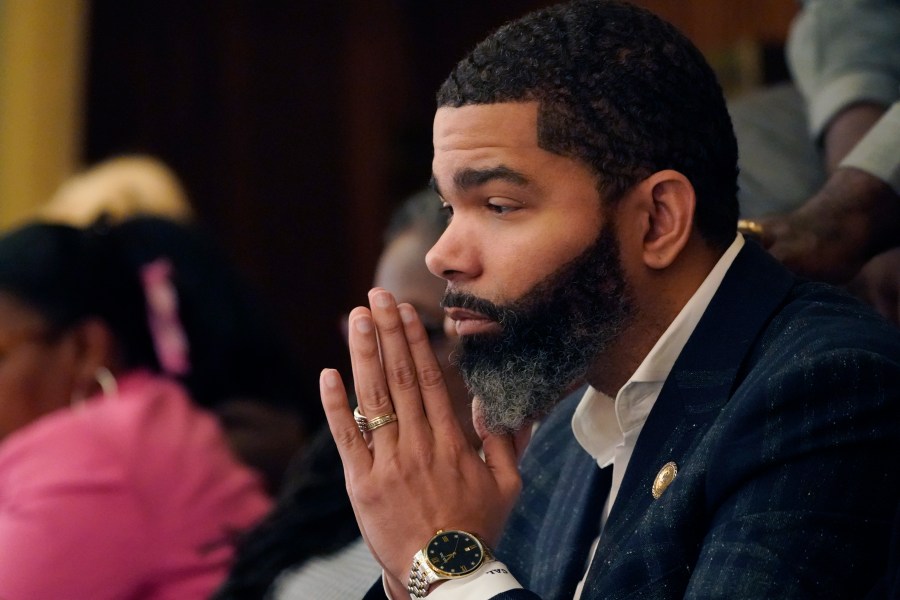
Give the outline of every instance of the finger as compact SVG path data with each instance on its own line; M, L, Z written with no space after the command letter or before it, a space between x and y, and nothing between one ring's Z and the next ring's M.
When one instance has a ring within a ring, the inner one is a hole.
M517 461L521 460L523 454L531 440L533 431L533 427L530 423L513 434L513 443Z
M786 254L790 254L793 247L797 242L800 232L793 227L789 219L783 216L772 216L758 220L762 228L762 232L759 238L761 245L780 260Z
M394 297L388 291L375 287L369 294L372 314L376 325L384 375L399 422L396 433L409 434L416 437L428 433L428 424L426 420L416 363L411 353L406 327Z
M362 326L361 333L365 333L370 330L371 325L367 326L365 324L361 325L353 322L356 318L366 315L368 311L362 307L358 307L346 316L347 326L345 340L349 349L351 342L351 336L350 331ZM351 368L355 395L357 404L359 404L360 392L358 383L362 380L357 370L357 362L351 350L350 359L351 357Z
M399 309L404 326L409 349L416 370L416 374L424 408L423 418L427 418L427 422L436 437L450 436L465 437L448 392L442 369L430 344L427 333L414 308L408 304L400 304Z
M357 307L350 314L349 342L354 381L360 412L371 421L377 418L395 413L393 403L384 375L375 324L370 311L363 307ZM389 450L396 441L397 428L396 423L389 423L371 432L372 439L384 440L387 444L381 446L385 451Z
M485 427L481 399L477 396L473 401L473 421L475 425L476 431L481 438L485 462L501 490L507 493L518 494L520 483L518 468L519 449L516 443L525 444L530 437L531 424L527 425L523 428L526 432L519 431L512 434L499 434L488 431ZM520 449L524 451L524 446Z
M485 425L485 421L482 408L482 402L480 396L475 396L472 401L472 414L473 426L478 437L483 441L489 434L489 433Z
M512 434L498 434L488 433L483 439L483 448L485 463L493 475L500 491L506 501L511 504L513 499L518 495L521 487L521 480L518 468L518 459Z
M320 376L320 391L328 425L334 439L342 461L347 492L360 532L376 559L384 567L383 563L372 547L364 523L356 497L355 491L372 470L373 461L369 443L359 431L354 418L352 427L348 421L354 417L348 406L346 393L342 382L337 372L332 369L325 369ZM356 427L356 432L351 430Z
M320 375L320 393L323 407L329 428L337 446L347 477L348 486L357 478L363 476L371 470L372 462L372 455L359 431L350 409L345 388L337 371L333 369L324 369Z
M756 238L763 247L768 250L773 246L777 239L776 232L779 228L774 218L769 218L767 219L760 219L756 222L761 226L761 230Z
M517 431L511 434L513 446L517 462L521 458L531 439L534 428L533 424L527 424ZM473 400L472 405L472 417L474 426L479 438L483 441L492 434L485 427L482 409L482 403L480 397L476 396Z

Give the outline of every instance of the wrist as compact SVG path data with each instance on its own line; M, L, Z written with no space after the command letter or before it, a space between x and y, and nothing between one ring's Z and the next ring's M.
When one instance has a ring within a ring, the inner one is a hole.
M383 586L388 600L404 600L409 597L409 594L404 583L392 576L385 570L382 577Z
M463 578L472 575L485 563L493 560L493 555L487 544L475 534L459 530L439 530L414 556L407 583L407 590L411 598L424 598L438 585L444 581Z
M845 282L854 275L868 259L900 242L900 197L881 179L854 167L841 167L834 172L822 188L801 207L778 222L764 223L772 232L768 245L775 255L791 268L808 276L838 283Z
M887 109L885 105L872 102L858 102L847 107L833 117L826 130L823 139L827 174L833 173L843 159L885 113Z

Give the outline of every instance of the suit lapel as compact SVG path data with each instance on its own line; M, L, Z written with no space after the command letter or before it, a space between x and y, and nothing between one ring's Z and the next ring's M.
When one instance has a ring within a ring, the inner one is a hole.
M795 278L754 243L748 241L738 255L675 364L643 428L623 479L616 501L610 514L596 559L615 553L615 547L635 530L641 517L653 502L651 491L654 479L662 466L671 460L681 467L681 462L725 404L738 382L740 367L757 336L794 284ZM591 570L602 570L601 563L594 562Z
M535 563L530 588L544 598L571 598L575 587L585 574L591 544L598 534L603 506L608 495L611 482L611 468L600 469L589 455L579 447L566 465L550 503L544 524L538 538L537 547L545 550L543 556Z
M592 458L580 447L572 434L571 425L572 415L584 392L584 387L564 399L543 422L529 445L520 465L523 478L523 491L511 515L497 549L497 554L525 587L538 593L544 600L563 599L570 600L575 586L584 574L589 547L598 533L601 511L609 490L612 469L600 470Z

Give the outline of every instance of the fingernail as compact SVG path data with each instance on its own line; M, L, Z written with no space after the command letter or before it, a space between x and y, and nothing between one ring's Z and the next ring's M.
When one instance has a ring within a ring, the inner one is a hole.
M399 306L399 310L401 318L404 323L408 324L414 321L415 317L415 313L414 309L410 305L403 305Z
M339 379L335 370L333 369L325 369L322 374L322 380L326 387L330 389L334 389L338 387Z
M389 306L392 300L391 295L387 292L382 292L377 293L374 299L377 306L381 308L385 308Z
M363 333L369 333L372 329L372 322L368 316L361 316L354 319L353 323L358 332Z

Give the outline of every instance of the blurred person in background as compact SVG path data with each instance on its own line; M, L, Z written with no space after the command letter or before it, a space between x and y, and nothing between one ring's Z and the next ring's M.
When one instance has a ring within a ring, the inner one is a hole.
M100 161L65 181L36 215L37 220L86 227L101 219L108 223L118 223L139 216L150 216L177 223L182 227L153 226L158 235L143 236L140 251L145 258L156 253L176 252L182 261L180 276L195 298L210 309L203 315L205 332L194 349L195 359L203 361L211 368L221 369L215 385L212 380L203 384L217 389L198 390L198 400L216 412L227 433L229 442L242 460L263 474L268 491L276 495L290 460L306 441L307 433L323 421L313 384L314 374L301 372L283 330L276 326L265 303L236 272L198 222L185 186L174 170L158 157L144 154L122 154Z
M742 217L752 220L752 229L774 256L794 271L813 278L843 284L895 323L900 324L900 109L900 0L805 0L794 21L788 37L786 57L794 80L735 100L730 106L740 151L740 197Z
M253 357L254 342L222 327L229 300L212 295L225 289L216 279L218 268L193 251L203 246L173 221L142 217L115 226L100 222L86 229L54 224L31 224L0 237L0 597L14 599L104 598L179 599L207 598L224 577L232 559L234 537L256 523L271 506L259 477L233 456L218 420L206 409L223 397L254 392L242 386L267 374L234 374L238 367L255 368L251 360L241 363L237 356ZM222 344L236 345L233 364Z
M47 203L39 209L37 217L41 220L71 224L77 226L88 226L102 216L116 222L138 215L153 215L184 223L192 221L195 216L184 185L174 170L161 160L151 155L137 154L126 154L114 156L99 162L74 175L62 183Z

